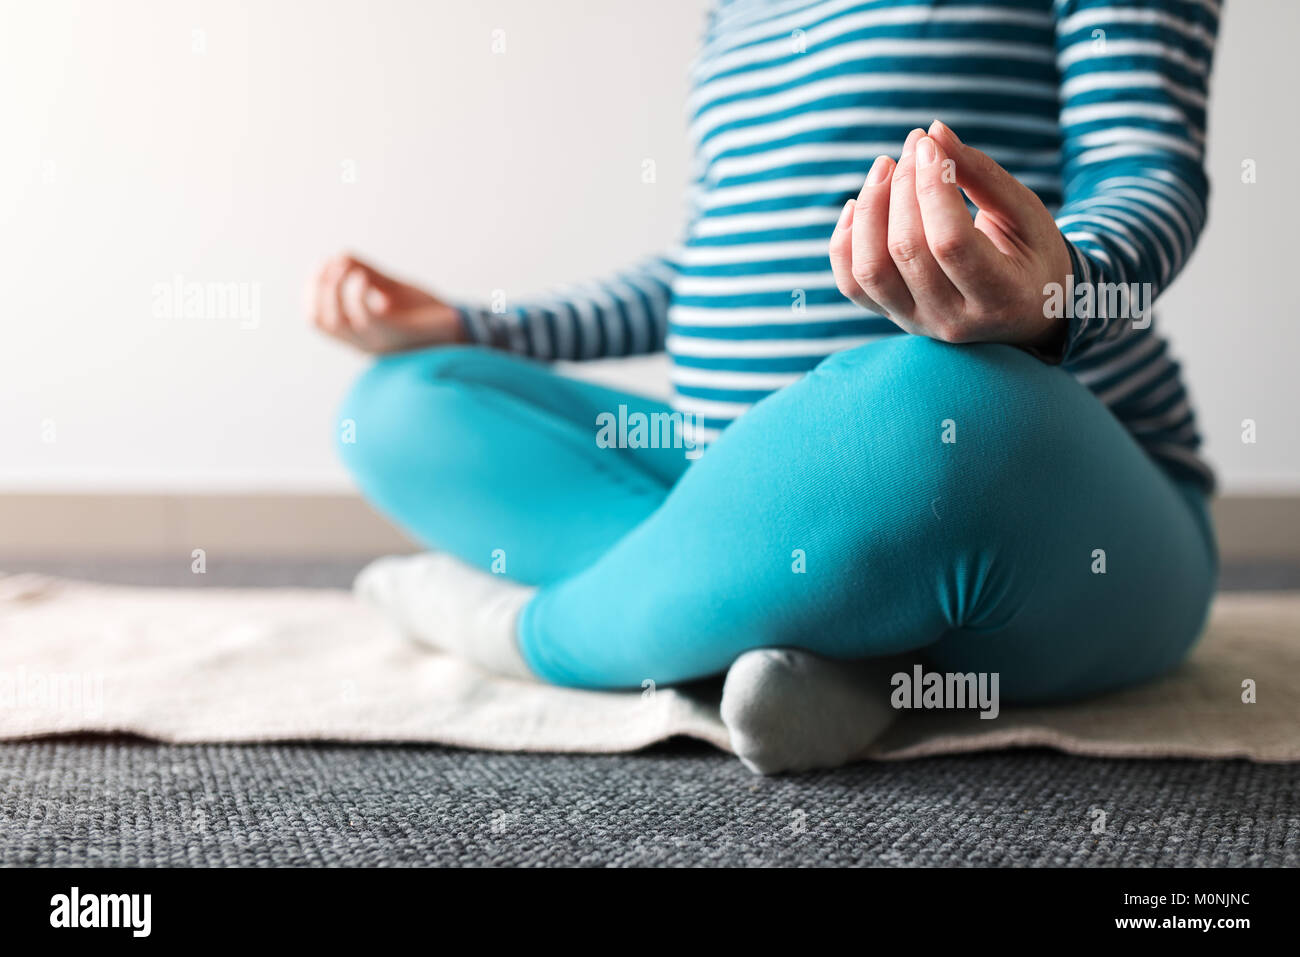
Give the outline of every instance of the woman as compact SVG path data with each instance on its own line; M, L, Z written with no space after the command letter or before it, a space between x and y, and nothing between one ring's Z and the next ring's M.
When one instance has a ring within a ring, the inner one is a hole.
M734 0L715 7L693 73L689 130L698 161L692 216L680 251L572 293L504 310L453 306L346 256L327 264L316 285L315 321L329 334L384 357L358 382L341 413L356 435L340 447L366 496L438 555L375 568L361 584L426 640L503 673L588 688L685 682L732 668L723 708L742 756L762 771L834 762L860 750L887 718L888 681L854 663L919 650L939 670L996 673L1006 701L1055 702L1151 679L1179 664L1200 632L1215 583L1216 551L1206 503L1213 485L1179 369L1151 322L1149 303L1181 270L1204 223L1207 182L1202 166L1208 76L1218 17L1216 0L785 0ZM708 451L694 462L679 441L632 449L593 441L602 414L669 412L661 403L560 377L532 359L591 358L668 349L678 409L700 423Z

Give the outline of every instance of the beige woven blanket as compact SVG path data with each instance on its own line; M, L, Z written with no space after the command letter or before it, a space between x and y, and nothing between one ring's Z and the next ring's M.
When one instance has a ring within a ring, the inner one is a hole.
M173 589L108 586L25 575L0 576L0 739L77 732L129 732L169 742L236 742L281 740L425 742L498 750L612 752L636 749L675 735L691 736L728 749L728 734L717 713L718 683L649 692L596 693L497 679L402 639L379 614L344 591L293 589ZM1003 708L997 720L979 720L974 712L906 712L864 758L901 758L1014 746L1048 746L1083 755L1248 758L1260 761L1300 760L1300 593L1225 593L1216 604L1209 631L1190 661L1176 675L1149 686L1067 706L1038 709ZM1253 683L1255 703L1243 702L1244 683Z

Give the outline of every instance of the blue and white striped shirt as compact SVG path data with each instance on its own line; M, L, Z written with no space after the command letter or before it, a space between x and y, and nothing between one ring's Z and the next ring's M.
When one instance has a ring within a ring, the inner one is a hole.
M480 308L465 311L472 339L541 358L580 359L668 350L677 407L703 420L705 442L760 399L796 380L834 352L901 332L894 324L847 301L837 290L826 252L831 231L845 201L857 194L870 164L879 153L897 154L909 131L940 119L1034 190L1054 213L1070 247L1075 285L1140 284L1154 297L1179 273L1204 226L1208 185L1203 167L1207 87L1219 15L1219 0L718 0L692 71L687 114L696 163L689 223L681 249L618 275L496 313ZM1087 313L1070 317L1062 365L1101 400L1155 458L1212 486L1212 474L1197 454L1201 438L1178 365L1150 321Z

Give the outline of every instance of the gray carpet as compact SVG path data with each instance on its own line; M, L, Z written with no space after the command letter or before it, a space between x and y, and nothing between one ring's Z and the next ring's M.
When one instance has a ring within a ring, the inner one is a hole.
M0 865L96 865L815 865L1300 866L1300 765L1256 765L1240 762L1090 760L1037 751L948 757L776 779L754 778L731 757L687 741L623 756L500 755L427 747L363 747L307 745L174 747L127 739L63 739L0 745ZM210 564L205 585L339 585L348 581L357 563L244 563ZM193 586L187 563L43 563L38 570L125 583ZM1271 570L1266 578L1239 572L1245 587L1278 587L1295 579L1291 570ZM1103 833L1093 833L1099 809L1105 816Z
M887 765L870 765L796 778L756 779L731 758L686 743L622 757L481 754L424 747L238 746L161 747L143 742L43 741L0 748L0 862L7 865L697 865L1223 865L1300 864L1300 766L1261 766L1238 762L1127 762L1086 760L1042 752L955 757ZM1106 812L1105 833L1093 834L1094 807Z

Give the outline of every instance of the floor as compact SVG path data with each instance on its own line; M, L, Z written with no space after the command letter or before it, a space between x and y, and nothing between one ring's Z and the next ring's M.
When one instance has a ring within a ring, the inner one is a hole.
M800 864L1101 866L1300 865L1300 765L1257 765L1239 761L1101 761L1035 750L875 764L795 777L755 778L733 758L692 742L676 742L628 756L489 755L436 747L289 745L175 747L126 738L76 738L0 744L0 865L477 865ZM349 582L359 563L210 562L204 586L342 586ZM131 584L195 585L187 560L176 562L26 562L9 568ZM1300 567L1261 565L1225 569L1224 588L1300 588Z

